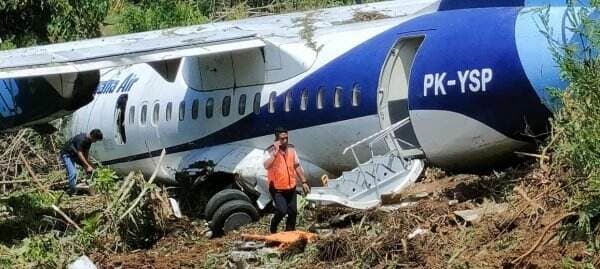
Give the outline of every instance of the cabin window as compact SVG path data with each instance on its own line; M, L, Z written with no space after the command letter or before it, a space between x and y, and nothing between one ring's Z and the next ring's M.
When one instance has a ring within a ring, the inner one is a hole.
M154 105L153 112L152 123L153 125L157 125L159 118L160 105L161 104L157 103Z
M342 90L343 90L341 86L337 86L335 89L334 94L334 107L337 108L341 107L342 103Z
M165 114L166 112L165 119L166 121L170 121L172 116L172 104L173 103L169 102L166 107L166 111Z
M206 118L212 118L213 114L214 103L214 99L213 98L209 98L206 103Z
M246 106L246 94L241 94L239 100L238 111L239 115L243 115L245 114Z
M352 92L352 104L355 108L356 107L360 105L361 93L361 89L359 84L357 83L358 84L354 84Z
M185 101L181 101L179 105L179 121L183 121L185 118Z
M254 114L258 115L260 113L260 109L261 93L256 93L254 97L253 108L253 110Z
M269 113L273 114L274 112L275 114L275 102L277 97L277 93L275 92L271 92L271 94L269 96Z
M303 111L305 111L307 109L308 101L308 89L304 89L302 92L300 105L300 109Z
M144 104L141 109L140 122L142 126L146 124L147 110L147 105Z
M231 98L230 96L226 96L223 98L222 107L222 114L224 117L228 116L230 112L231 102Z
M195 120L198 118L199 110L199 100L197 99L195 99L192 104L192 119Z
M324 87L320 87L317 94L317 109L323 109L324 105L324 95L325 89Z
M130 125L133 125L135 122L135 106L131 106L129 110L129 121Z
M284 108L285 106L285 112L289 112L291 111L292 101L292 93L290 90L286 95L285 99L285 103Z

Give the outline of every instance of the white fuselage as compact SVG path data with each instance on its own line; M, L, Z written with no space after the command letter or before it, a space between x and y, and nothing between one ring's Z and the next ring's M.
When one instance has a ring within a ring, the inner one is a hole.
M263 31L273 33L262 38L268 45L260 50L249 50L204 57L183 57L173 81L168 81L147 63L103 71L100 87L94 101L74 114L69 135L98 128L103 131L105 139L92 147L92 156L101 161L109 163L115 170L123 172L136 168L149 175L154 169L157 157L150 157L150 153L165 148L172 148L210 136L255 113L254 109L256 95L260 95L260 114L280 114L303 113L302 117L309 119L315 116L310 114L319 101L310 94L306 105L311 107L304 112L297 103L301 96L294 96L290 104L276 104L273 112L269 109L272 94L279 96L305 78L356 46L411 17L407 16L395 17L371 22L353 23L321 26L311 30L305 24L325 23L326 15L292 14L246 20L236 23L243 29L259 34ZM336 174L355 165L352 156L340 154L345 147L379 130L380 125L377 113L354 118L290 130L290 143L294 144L309 176L315 179L326 173ZM240 139L223 143L214 142L187 149L168 151L158 176L165 179L174 179L174 172L200 160L212 160L231 172L245 169L238 158L227 164L232 147L248 149L244 154L255 159L274 141L272 133L251 138L242 135L249 130L239 129ZM127 97L124 124L126 143L122 141L117 123L117 99L126 93ZM406 5L412 13L428 12L428 7L436 1L415 1ZM375 103L363 101L359 104L344 103L340 106L354 106L358 110ZM320 106L334 107L333 99L328 96ZM269 125L268 118L262 117L255 124ZM340 85L346 85L351 78L340 77ZM219 23L210 27L222 28L231 23ZM313 31L309 41L303 32L308 30ZM203 76L207 70L214 72L212 77ZM346 88L344 94L350 94L352 89ZM367 156L368 151L362 150L361 156ZM335 19L344 20L346 14ZM360 68L359 64L347 68ZM229 111L223 111L227 106L229 102ZM259 168L255 163L248 166ZM204 63L211 65L202 69ZM138 157L126 159L134 154ZM111 93L110 83L114 83ZM247 67L264 68L259 70ZM267 126L272 129L278 126ZM308 89L312 92L318 89Z

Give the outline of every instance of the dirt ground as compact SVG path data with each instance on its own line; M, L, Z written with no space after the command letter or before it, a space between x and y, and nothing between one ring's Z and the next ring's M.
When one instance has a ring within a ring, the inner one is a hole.
M306 220L301 223L302 229L309 229L319 234L319 241L308 247L316 251L295 257L289 256L283 259L295 259L292 267L301 268L536 268L569 268L565 264L593 260L596 266L600 266L600 258L595 258L584 242L560 242L561 234L558 229L561 220L569 221L569 217L565 217L565 197L561 185L546 178L541 171L524 166L481 175L448 175L436 169L428 170L422 180L401 197L391 197L385 201L405 205L390 212L377 211L361 212L338 208L310 209ZM124 253L92 253L91 258L102 268L225 268L234 241L239 241L241 233L266 234L268 217L264 217L261 222L220 238L208 239L203 235L207 228L202 220L171 220L167 234L149 249L131 251ZM504 211L487 213L479 221L467 222L455 214L457 210L475 209L498 204L505 205ZM334 217L343 214L350 215L347 220L323 229L314 229L315 225L323 226ZM415 236L409 234L420 228L423 233Z

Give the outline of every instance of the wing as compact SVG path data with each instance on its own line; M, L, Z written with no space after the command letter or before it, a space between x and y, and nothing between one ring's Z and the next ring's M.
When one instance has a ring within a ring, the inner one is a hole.
M43 76L71 73L76 73L138 63L154 62L179 58L189 56L195 56L254 48L264 47L265 43L254 34L233 27L218 29L203 30L201 26L190 28L191 27L148 32L50 45L19 49L0 52L0 79Z
M154 64L189 56L196 56L264 47L265 43L254 34L235 27L217 27L205 28L198 26L140 33L19 49L0 52L0 105L0 131L23 126L42 124L70 113L91 101L100 79L99 70L112 67L142 63Z

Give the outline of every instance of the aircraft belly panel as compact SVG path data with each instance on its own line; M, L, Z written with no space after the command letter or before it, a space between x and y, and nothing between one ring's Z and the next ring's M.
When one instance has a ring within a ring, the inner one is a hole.
M507 156L515 150L528 144L527 143L509 138L483 123L455 112L435 110L412 110L410 113L417 135L420 140L422 148L429 160L444 167L456 168L473 167L480 165L489 165L501 158Z

